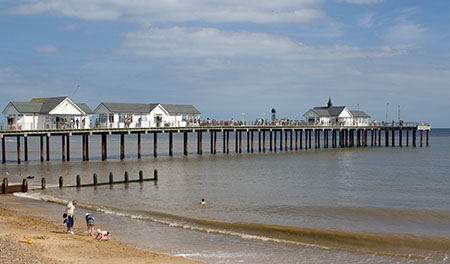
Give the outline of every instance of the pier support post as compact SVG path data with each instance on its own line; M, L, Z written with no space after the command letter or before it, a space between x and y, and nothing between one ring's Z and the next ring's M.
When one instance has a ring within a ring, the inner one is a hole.
M47 134L46 139L46 160L49 161L50 161L50 138Z
M239 153L242 153L242 131L239 131Z
M40 138L40 159L42 163L44 160L44 136L41 135Z
M258 133L258 149L260 153L262 149L261 146L262 146L261 141L262 140L261 135L261 131L259 128Z
M65 148L65 135L62 135L61 139L61 143L62 153L61 151L62 156L62 160L64 163L66 159Z
M365 128L363 131L363 141L364 147L367 147L367 131Z
M238 153L239 152L238 147L239 141L238 136L239 138L239 131L237 130L233 131L235 132L235 153Z
M424 146L423 145L423 130L420 130L420 147Z
M254 151L254 132L252 129L251 134L251 153L255 152Z
M17 136L17 163L20 164L21 162L21 153L20 140L20 136Z
M414 130L412 131L413 143L413 147L416 147L416 130Z
M381 147L381 129L378 129L378 146Z
M308 148L308 141L309 143L308 138L309 130L305 130L305 150L309 149Z
M263 130L262 132L263 138L263 142L262 140L263 146L263 152L265 152L266 148L266 144L265 135L266 133L265 132L267 131Z
M299 145L300 151L303 147L303 131L305 130L300 130L299 133Z
M141 133L137 133L137 143L138 147L137 145L138 149L138 159L141 159Z
M332 137L332 148L336 148L336 133L337 133L335 129L331 129Z
M394 128L390 131L392 131L392 135L391 142L392 147L395 147L395 129Z
M429 144L429 130L426 130L426 145L428 148Z
M66 152L67 156L66 154L67 158L67 161L70 161L70 136L68 133L66 142L67 144L67 154Z
M226 153L226 131L224 130L222 130L223 138L222 146L223 150L223 153Z
M86 160L89 161L89 134L87 134L85 135L86 139Z
M2 163L5 163L6 161L6 155L5 136L3 136L1 137L2 145Z
M169 156L173 156L173 132L169 132ZM198 154L200 154L199 151L199 147L198 150ZM199 137L198 133L197 132L197 137ZM198 147L198 143L197 141L197 145Z
M292 152L293 148L293 130L291 130L293 129L289 130L290 138L289 136L290 140L290 149Z
M202 155L203 153L203 135L202 131L197 132L200 134L198 134L199 138L199 146L198 144L199 150L199 154Z
M402 147L402 130L400 127L399 132L399 147Z
M226 142L227 140L226 145L226 152L228 155L229 151L229 140L230 142L229 137L229 132L231 131L227 130L226 133Z
M125 142L124 135L122 132L120 135L120 158L121 160L125 158Z
M154 147L154 152L153 150L154 157L157 157L157 147L158 149L157 145L158 147L157 138L157 132L155 132L153 133L154 141L153 139Z
M406 145L408 148L409 144L409 129L406 129Z
M102 160L106 160L107 158L107 135L105 134L103 134L101 135L102 139Z
M272 131L274 132L274 142L273 146L274 152L277 152L277 132L276 130Z
M188 154L188 133L186 130L184 133L184 155L187 156Z
M24 139L24 160L27 161L28 161L28 138L25 134Z
M356 129L357 139L357 147L360 147L361 144L360 143L361 139L360 141L360 130L358 129Z
M318 145L319 135L318 137L319 130L314 130L315 134L314 132L315 136L315 149L318 149Z
M216 154L217 148L217 131L214 131L214 145L213 154Z
M294 134L295 132L295 149L297 152L298 148L298 130L295 130Z
M82 139L82 160L85 161L86 161L86 138L84 134L81 135Z
M371 145L373 148L374 144L374 131L375 130L371 129Z
M385 147L388 147L389 145L389 130L387 129L385 129Z
M214 150L214 141L213 143L214 139L214 132L212 131L210 131L210 153L213 154Z
M272 130L270 130L269 133L269 138L270 136L269 141L269 151L272 151L273 150L272 143L272 139L273 135L272 134Z
M251 131L247 130L247 153L251 152L250 151L250 132Z

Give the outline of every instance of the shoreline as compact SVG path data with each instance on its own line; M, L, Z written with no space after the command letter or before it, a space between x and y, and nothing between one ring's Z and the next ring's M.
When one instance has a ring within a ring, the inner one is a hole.
M12 208L17 206L17 202L20 198L15 197L12 195L2 195L0 202L0 263L83 263L87 262L104 263L122 263L126 262L141 263L153 263L158 264L163 263L184 264L203 263L185 258L150 252L116 241L97 241L83 232L84 228L79 227L75 229L76 235L71 235L66 233L66 227L35 216L25 215ZM31 244L25 243L29 237L33 240Z

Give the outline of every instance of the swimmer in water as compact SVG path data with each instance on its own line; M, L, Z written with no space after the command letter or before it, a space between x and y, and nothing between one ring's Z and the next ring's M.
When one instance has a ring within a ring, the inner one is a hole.
M205 199L202 199L200 203L201 205L205 205L206 203Z

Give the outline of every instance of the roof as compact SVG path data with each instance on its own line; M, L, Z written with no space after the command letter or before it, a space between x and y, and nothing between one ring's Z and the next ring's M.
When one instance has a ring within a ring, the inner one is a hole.
M96 111L100 105L104 105L111 113L149 113L159 104L148 104L128 103L115 103L103 102L97 107Z
M202 114L192 105L184 105L166 104L161 104L161 105L165 110L171 114Z
M353 117L369 118L371 117L368 115L363 111L354 110L350 110L351 113Z
M69 97L50 97L48 98L34 98L27 102L9 102L19 113L32 113L47 114L51 111L63 101ZM91 109L85 104L81 104L73 103L76 105L84 112L87 114L93 114Z
M312 109L317 115L321 116L334 117L338 117L345 108L345 106L333 106L331 107L315 107Z
M94 114L92 110L87 104L83 103L77 103L78 107L80 107L83 111L84 112L89 115L90 115Z
M150 113L156 106L160 105L170 114L201 114L194 106L190 105L186 105L164 104L149 104L127 103L116 103L102 102L96 109L94 112L97 110L100 105L104 105L111 113Z

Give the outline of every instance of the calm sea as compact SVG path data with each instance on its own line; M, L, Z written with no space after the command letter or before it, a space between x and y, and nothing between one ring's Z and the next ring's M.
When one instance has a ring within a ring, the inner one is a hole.
M77 212L80 217L86 212L94 212L97 227L108 227L114 238L151 251L186 257L211 263L447 263L450 245L450 130L433 129L430 133L430 147L370 147L269 152L259 153L256 139L254 153L246 153L245 135L242 154L234 153L234 141L230 142L230 154L222 154L222 134L218 135L217 155L210 155L208 134L204 134L203 155L196 155L196 137L190 134L189 156L182 156L182 136L175 137L175 156L168 157L168 135L158 137L158 157L154 159L152 135L143 136L143 159L136 159L137 145L135 135L126 136L126 159L120 162L118 138L109 136L108 161L100 161L100 137L90 136L90 162L81 162L81 139L74 137L71 142L71 162L61 162L61 140L56 137L51 139L51 162L39 162L39 139L29 139L30 161L18 165L15 161L15 141L11 139L7 145L7 163L0 166L2 173L9 171L9 182L20 182L23 177L31 175L36 177L29 182L33 186L39 186L41 177L46 178L48 188L44 191L37 190L22 196L27 198L28 205L45 209L33 213L53 219L59 219L67 201L77 199L80 203ZM159 181L94 187L59 189L57 185L59 176L64 176L64 184L75 184L75 175L80 175L83 183L91 183L93 172L98 175L99 182L107 182L110 171L118 181L127 170L131 179L137 179L139 170L143 171L145 177L151 177L155 168L159 170ZM85 222L79 217L78 226L83 227ZM203 197L207 202L205 206L198 204Z

